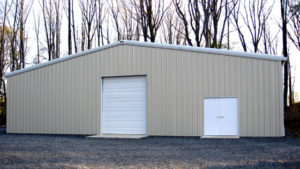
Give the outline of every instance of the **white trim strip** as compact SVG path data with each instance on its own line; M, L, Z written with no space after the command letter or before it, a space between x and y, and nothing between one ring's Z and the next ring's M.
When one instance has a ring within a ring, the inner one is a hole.
M116 46L117 46L121 43L119 42L115 42L113 43L99 47L84 51L80 52L70 55L56 59L36 65L22 69L7 73L3 76L8 77L13 76L21 73L26 72L43 67L57 63L61 62L78 57L95 52L110 48Z
M137 46L151 47L158 48L171 49L188 51L192 51L204 53L218 54L223 55L228 55L235 56L253 58L260 59L273 60L280 61L284 61L288 60L284 57L275 55L264 54L258 53L253 53L236 51L221 49L211 48L207 48L190 46L180 45L169 44L165 44L146 42L130 41L124 40L126 41L121 41L120 43Z
M239 136L235 136L227 135L221 136L223 135L219 136L214 135L212 136L200 136L201 139L236 139L241 138Z
M88 54L106 49L116 46L126 44L126 45L130 45L146 47L169 49L188 51L192 51L197 52L214 54L227 55L252 58L258 59L262 59L280 61L284 61L288 60L285 57L273 55L263 54L257 53L253 53L234 51L222 49L206 48L189 46L179 45L166 44L147 42L146 42L123 40L99 47L81 52L56 59L43 63L26 68L7 73L3 76L8 77L10 77L21 73L26 72L43 67L57 63L65 61L71 59Z

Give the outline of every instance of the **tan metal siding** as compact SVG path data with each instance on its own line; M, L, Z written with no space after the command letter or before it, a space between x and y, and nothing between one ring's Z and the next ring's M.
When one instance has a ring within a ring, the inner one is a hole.
M114 47L58 63L17 75L8 78L8 126L7 131L11 133L37 133L82 134L100 134L101 84L101 77L106 76L141 75L147 75L147 135L197 136L203 135L203 99L210 97L237 97L239 106L239 136L284 136L283 121L282 92L282 69L280 61L275 61L211 54L145 47L140 47L125 45Z

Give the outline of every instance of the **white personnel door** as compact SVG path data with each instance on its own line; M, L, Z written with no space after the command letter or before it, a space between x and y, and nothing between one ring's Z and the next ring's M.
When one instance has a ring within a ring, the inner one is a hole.
M146 76L131 76L129 77L109 77L103 78L102 87L102 99L101 132L103 134L146 134Z
M237 98L209 98L204 100L204 135L209 136L217 135L219 136L226 135L230 135L237 136L238 134L238 102Z

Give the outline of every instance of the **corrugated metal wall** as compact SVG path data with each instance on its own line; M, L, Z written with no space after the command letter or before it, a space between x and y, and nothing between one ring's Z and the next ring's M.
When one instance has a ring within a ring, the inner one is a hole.
M226 56L202 53L124 45L120 45L115 47L58 63L17 75L8 78L8 97L7 132L12 133L53 133L76 134L100 134L100 92L102 76L139 75L143 74L147 75L147 135L197 136L203 135L203 99L209 97L238 97L239 107L239 136L284 136L282 94L282 70L280 61L274 61L232 56Z

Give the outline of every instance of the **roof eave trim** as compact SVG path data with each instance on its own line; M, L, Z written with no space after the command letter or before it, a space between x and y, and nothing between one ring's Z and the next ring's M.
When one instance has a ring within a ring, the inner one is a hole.
M252 58L261 59L271 60L280 61L285 61L288 59L286 58L281 56L265 54L258 53L254 53L235 51L227 50L223 49L209 48L198 47L190 46L179 45L169 44L162 44L150 42L144 42L132 41L124 40L123 43L124 44L132 45L137 46L141 46L158 48L171 49L189 51L193 51L197 52L214 54L227 55L235 56Z
M10 77L21 73L26 72L43 67L57 63L71 59L88 54L92 53L109 48L116 46L120 44L119 42L115 42L113 43L99 47L84 51L73 54L60 58L51 60L51 61L46 62L36 65L22 69L11 72L5 74L4 77Z

